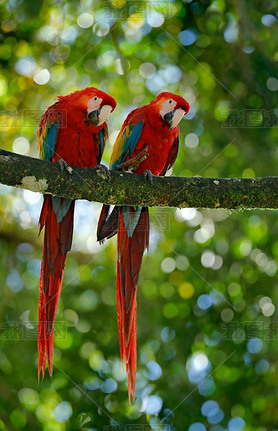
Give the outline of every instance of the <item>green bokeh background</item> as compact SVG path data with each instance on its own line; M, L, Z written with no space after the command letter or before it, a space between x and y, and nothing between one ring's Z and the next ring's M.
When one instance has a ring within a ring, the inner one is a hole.
M53 379L46 376L43 382L37 383L36 329L39 275L42 239L37 239L37 224L42 198L39 194L0 186L1 346L0 353L0 430L43 430L47 431L116 429L111 425L142 425L139 429L206 431L273 431L278 429L278 343L277 339L278 265L278 211L248 211L151 209L151 244L149 254L144 257L138 292L138 367L136 402L128 405L127 380L119 358L115 295L115 238L101 247L96 243L95 232L100 205L86 202L77 202L73 250L68 257L61 300L57 317ZM114 140L124 118L132 108L149 102L161 91L169 90L183 96L191 103L191 111L181 123L180 153L171 174L181 176L247 177L277 175L278 151L277 144L277 71L278 47L277 0L130 1L121 0L45 1L2 0L0 4L1 18L0 53L0 121L1 145L4 149L38 157L36 131L41 114L58 96L91 85L101 88L117 99L118 107L109 119L110 139L104 154L104 163L108 162Z

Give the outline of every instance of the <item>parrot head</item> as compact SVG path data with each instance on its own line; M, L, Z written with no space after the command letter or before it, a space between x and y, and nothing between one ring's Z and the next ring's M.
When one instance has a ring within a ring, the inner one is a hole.
M116 105L115 99L106 93L93 87L88 87L84 90L76 91L66 96L62 96L58 97L58 100L67 104L67 111L71 114L71 118L75 117L84 119L86 124L95 128L98 128L104 124L108 117L111 112L115 109Z
M183 116L187 114L190 108L189 103L182 97L174 94L170 92L161 92L151 104L154 106L156 113L160 116L161 120L170 126L170 130L174 129L178 124L183 117Z

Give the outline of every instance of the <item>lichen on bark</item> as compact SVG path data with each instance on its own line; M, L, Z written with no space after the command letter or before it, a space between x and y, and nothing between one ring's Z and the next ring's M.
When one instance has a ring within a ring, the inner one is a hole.
M13 153L0 149L0 183L33 191L67 197L73 199L84 199L108 204L137 206L187 207L221 209L252 209L256 208L269 209L278 209L278 177L250 178L234 178L174 177L154 177L153 185L141 175L124 172L111 172L111 179L107 178L96 169L90 169L74 167L71 175L68 171L61 172L58 164Z

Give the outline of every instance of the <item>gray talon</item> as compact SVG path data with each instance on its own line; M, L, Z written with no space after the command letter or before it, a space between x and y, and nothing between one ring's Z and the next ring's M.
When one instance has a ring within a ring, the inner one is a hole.
M151 171L149 170L145 170L143 173L144 178L151 182L152 185L153 182L153 175Z
M64 169L68 171L71 174L73 171L72 167L67 164L64 159L60 158L58 161L58 163L60 167L62 174L64 170Z
M102 164L100 164L96 166L96 169L97 171L100 175L102 177L105 179L108 178L110 181L111 177L111 173L109 169L110 168L108 168L104 165Z
M68 171L71 175L73 171L73 168L72 167L68 165L66 168L67 172Z

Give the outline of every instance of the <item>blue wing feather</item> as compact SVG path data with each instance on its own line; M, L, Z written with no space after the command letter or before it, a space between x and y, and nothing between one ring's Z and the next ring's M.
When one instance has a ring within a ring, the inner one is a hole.
M131 238L138 223L142 208L140 207L136 207L135 211L131 211L131 208L126 206L122 206L123 212L123 219L125 227L127 231L128 237Z
M139 140L144 124L143 120L142 120L134 126L130 123L128 126L131 131L127 137L127 128L124 130L122 138L124 142L123 145L122 152L119 158L111 167L112 170L116 168L118 164L124 162L127 157L131 158L134 151Z
M59 127L59 123L57 121L54 123L49 127L47 127L47 133L43 140L43 151L44 159L50 161L51 161L54 156L57 137Z
M51 196L52 200L53 209L56 215L57 221L60 222L61 222L64 217L67 213L69 209L72 202L72 200L68 198L63 198L56 196Z
M125 161L127 157L131 158L136 147L138 143L142 130L144 126L144 121L142 120L135 125L131 123L125 128L122 137L123 141L123 145L121 154L118 160L114 162L111 168L112 170L116 168L118 164L119 164ZM131 211L130 207L123 206L123 221L129 238L131 238L137 225L141 213L142 207L136 207L135 211Z
M144 125L143 121L140 122L134 126L131 134L128 138L127 141L129 149L129 156L132 157L132 155L135 149L138 142Z
M55 149L58 133L59 125L58 120L52 124L51 123L47 123L40 137L40 141L39 146L41 152L41 156L44 160L51 161L54 157L55 153ZM63 198L56 196L51 196L54 213L55 213L57 218L57 222L60 223L69 210L72 200L67 198Z
M118 136L114 145L110 161L110 169L115 170L119 164L125 162L127 158L131 158L135 150L140 138L144 125L144 112L138 112L138 109L131 112L125 121ZM118 210L114 209L110 215L108 215L109 209L104 205L98 228L98 239L108 238L112 236L117 232L117 228L114 222L118 223ZM138 223L142 209L141 207L131 208L132 207L122 206L123 214L123 220L125 228L126 228L128 237L131 238ZM140 122L132 123L132 119L137 122L139 118Z

